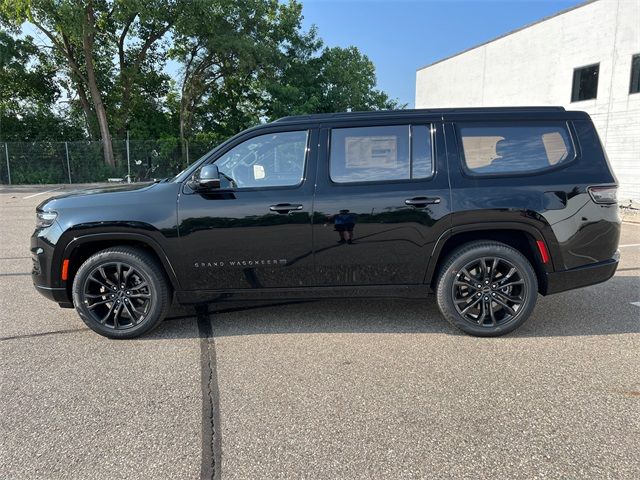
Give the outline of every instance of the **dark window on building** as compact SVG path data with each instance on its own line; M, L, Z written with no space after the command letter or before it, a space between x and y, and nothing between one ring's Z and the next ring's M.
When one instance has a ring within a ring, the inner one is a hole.
M599 69L599 64L576 68L573 75L573 84L571 101L573 102L591 99L595 99L597 97L597 93Z
M574 151L567 125L562 122L545 122L544 124L538 123L522 124L517 126L502 124L489 125L485 124L461 124L459 129L462 142L465 163L468 170L475 174L502 174L531 172L549 168L574 158Z
M397 125L394 126L358 127L333 129L331 133L330 166L330 176L333 181L339 183L378 182L427 178L431 176L433 171L433 163L431 129L429 125Z
M629 93L631 94L640 92L640 54L632 55L631 70L630 88Z

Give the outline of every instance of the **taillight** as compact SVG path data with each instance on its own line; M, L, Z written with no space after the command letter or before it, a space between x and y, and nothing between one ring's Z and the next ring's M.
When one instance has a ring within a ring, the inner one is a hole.
M594 186L592 187L588 187L588 191L591 197L595 203L602 204L617 204L617 186Z
M537 240L536 243L538 247L541 257L543 265L549 262L549 253L547 248L545 242L541 240Z

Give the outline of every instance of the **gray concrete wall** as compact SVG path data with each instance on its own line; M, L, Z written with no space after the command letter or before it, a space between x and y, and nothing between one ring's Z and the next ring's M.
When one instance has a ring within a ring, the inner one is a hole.
M568 109L586 111L592 116L621 185L620 199L640 199L640 93L629 94L630 71L632 55L640 53L640 0L598 0L560 14L417 71L416 82L416 108L481 106L561 105ZM600 63L597 99L571 102L573 69L595 63Z

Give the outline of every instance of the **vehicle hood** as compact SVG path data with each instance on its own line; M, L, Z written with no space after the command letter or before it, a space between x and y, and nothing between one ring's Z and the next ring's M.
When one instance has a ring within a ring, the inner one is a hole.
M71 204L78 204L102 202L111 202L115 200L121 201L126 198L135 197L146 192L153 190L157 185L157 183L134 183L132 184L122 184L94 187L71 190L65 193L48 198L38 205L37 210L51 210L58 206L65 206Z

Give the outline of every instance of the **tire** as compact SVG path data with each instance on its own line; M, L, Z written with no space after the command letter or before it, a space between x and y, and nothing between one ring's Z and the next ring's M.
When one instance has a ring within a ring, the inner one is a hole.
M162 268L154 257L140 249L125 246L106 249L95 254L85 261L78 270L73 281L72 293L75 308L81 318L87 326L100 335L115 339L125 339L137 337L150 331L158 325L166 315L171 303L171 294L169 284Z
M454 251L445 261L438 277L436 290L439 309L445 318L455 327L470 335L488 337L500 336L515 330L526 321L534 309L537 298L538 286L537 277L531 264L519 251L505 244L493 241L475 241L463 245Z

